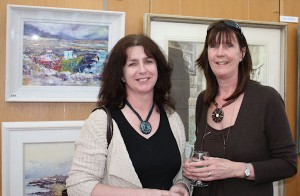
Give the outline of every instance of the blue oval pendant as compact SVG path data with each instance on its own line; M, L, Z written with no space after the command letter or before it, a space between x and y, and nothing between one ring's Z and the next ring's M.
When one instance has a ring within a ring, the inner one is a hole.
M152 128L151 129L151 124L150 123L146 121L142 121L140 125L140 128L143 134L149 134L150 133Z

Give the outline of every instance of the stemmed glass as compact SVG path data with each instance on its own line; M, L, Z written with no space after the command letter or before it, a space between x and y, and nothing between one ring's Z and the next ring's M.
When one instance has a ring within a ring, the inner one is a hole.
M206 151L194 151L191 156L191 160L194 162L196 162L204 160L204 156L209 156L209 153ZM208 186L208 184L204 182L203 182L200 180L194 180L191 182L191 186L194 187L204 187Z

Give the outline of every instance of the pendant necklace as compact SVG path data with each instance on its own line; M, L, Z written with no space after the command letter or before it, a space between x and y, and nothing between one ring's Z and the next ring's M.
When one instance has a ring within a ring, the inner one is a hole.
M154 107L154 101L153 104L151 108L145 121L144 121L138 113L138 112L134 110L134 109L128 101L126 100L125 102L128 107L134 112L141 122L140 127L141 132L144 134L148 134L150 133L152 129L151 125L148 121L153 111Z
M234 102L237 99L233 99L229 101L224 104L219 108L218 109L218 105L214 100L213 103L215 105L216 109L213 111L212 116L213 121L217 123L221 122L224 116L224 112L223 112L222 108L227 106Z

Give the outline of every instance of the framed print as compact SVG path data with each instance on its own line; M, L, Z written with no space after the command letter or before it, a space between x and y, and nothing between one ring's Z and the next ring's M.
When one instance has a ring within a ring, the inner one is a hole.
M300 26L298 26L298 89L297 94L298 92L297 97L297 118L296 123L297 123L296 127L297 131L297 150L299 155L300 151Z
M207 28L211 23L220 19L214 18L206 18L168 15L154 14L145 14L144 19L144 32L152 38L164 51L170 60L173 61L174 66L172 76L172 93L176 103L176 109L183 121L187 133L188 143L194 144L195 140L195 105L198 94L205 89L206 84L204 75L196 68L195 61L199 56L204 46ZM250 21L236 21L242 26L242 30L248 42L252 57L254 70L253 71L251 77L261 83L274 87L282 96L285 100L285 78L286 56L286 37L287 25L283 23L269 23Z
M65 182L69 172L75 150L74 146L74 142L79 136L83 121L42 121L38 122L2 122L2 195L22 195L26 196L35 195L60 195L61 191L65 188Z
M125 35L125 12L119 12L56 8L12 5L7 5L6 60L6 87L5 98L7 102L93 102L97 101L97 97L101 83L101 74L107 54L119 39Z

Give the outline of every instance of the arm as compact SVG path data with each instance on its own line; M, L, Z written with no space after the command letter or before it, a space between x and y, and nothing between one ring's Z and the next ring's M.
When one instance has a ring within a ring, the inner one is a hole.
M75 142L75 152L71 169L69 173L69 177L66 182L67 187L69 195L84 196L90 195L94 187L100 182L102 182L104 174L104 170L106 161L107 148L106 131L106 115L104 111L96 110L98 111L93 112L85 122L81 131L79 139Z
M291 131L287 117L284 103L280 95L276 91L269 98L267 102L265 117L265 132L268 143L270 155L270 158L267 160L252 163L256 174L256 183L261 183L271 181L275 181L290 177L297 173L297 160L296 147L291 134Z
M183 196L177 192L172 193L172 191L159 190L155 189L143 189L127 188L123 188L117 187L101 184L100 183L96 185L91 194L91 196L112 196L121 195L140 196L151 196L155 195L160 196ZM189 196L187 195L183 195L185 196Z
M178 145L181 155L182 164L181 166L183 166L185 159L185 152L186 139L184 126L180 117L175 111L169 118L170 125L173 133ZM178 173L174 179L173 185L170 190L171 191L180 193L183 195L188 195L190 191L189 189L190 185L190 181L186 178L183 175L182 167L181 167Z

